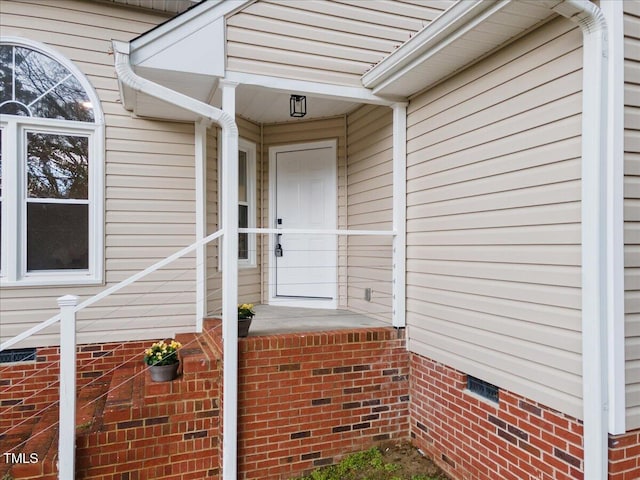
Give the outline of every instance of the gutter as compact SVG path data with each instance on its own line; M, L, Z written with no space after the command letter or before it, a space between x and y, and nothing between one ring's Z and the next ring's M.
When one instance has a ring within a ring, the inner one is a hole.
M608 373L608 314L607 225L607 197L608 73L608 44L606 20L600 8L587 0L545 1L552 10L578 24L583 32L582 185L582 308L583 416L584 480L598 480L607 478L608 468L608 420L609 416Z
M124 85L134 90L195 113L203 119L219 125L222 130L222 140L223 160L237 168L223 168L223 187L226 199L222 225L224 254L223 261L223 308L222 315L224 375L223 382L223 480L235 480L237 476L237 418L238 406L237 383L238 350L237 333L237 244L238 240L237 175L238 129L233 116L217 108L139 76L133 70L130 63L130 44L125 42L112 41L116 72L119 79L121 96L124 100Z

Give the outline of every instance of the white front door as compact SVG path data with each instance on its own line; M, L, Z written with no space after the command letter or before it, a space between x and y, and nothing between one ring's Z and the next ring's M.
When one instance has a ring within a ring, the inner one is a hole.
M288 229L336 229L337 220L336 163L336 150L335 141L275 147L270 150L270 160L272 195L271 221L275 228ZM271 254L272 279L271 298L272 303L326 307L333 308L337 290L337 238L333 235L305 234L282 234L273 236Z

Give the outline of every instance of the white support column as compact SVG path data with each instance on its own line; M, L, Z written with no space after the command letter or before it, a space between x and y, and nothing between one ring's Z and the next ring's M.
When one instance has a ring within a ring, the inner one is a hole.
M616 434L625 433L626 427L625 345L624 284L624 222L623 218L624 198L624 44L623 3L617 0L602 0L600 6L608 27L608 96L609 100L607 118L607 208L607 279L608 290L607 295L608 341L609 433Z
M223 297L222 314L223 320L222 329L224 354L223 359L223 480L235 480L237 476L237 422L238 398L237 394L238 382L237 312L238 294L238 137L223 131L222 146L222 182L223 212L222 273ZM220 84L222 89L222 110L232 118L235 118L235 89L238 84L222 80Z
M206 211L206 187L207 169L206 165L207 145L206 132L207 134L207 126L205 122L201 121L195 124L195 185L196 241L199 241L206 237L207 232ZM206 245L200 245L196 250L196 330L198 333L202 332L203 326L203 320L206 315L207 309L207 284Z
M394 327L401 328L406 326L406 142L407 122L406 115L407 105L403 103L397 103L392 106L393 110L393 229L395 233L393 240L393 272L392 289L393 293L392 316L392 323Z
M76 391L76 323L75 308L78 302L78 297L70 295L58 298L57 302L60 308L60 386L59 427L58 461L59 465L59 480L75 480L75 443Z

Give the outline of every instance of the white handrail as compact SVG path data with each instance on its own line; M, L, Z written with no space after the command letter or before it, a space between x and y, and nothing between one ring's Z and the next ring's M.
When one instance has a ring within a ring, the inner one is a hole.
M396 235L396 230L355 230L333 229L318 229L274 228L238 228L239 233L262 234L310 234L327 235L356 236L392 236Z
M150 274L174 261L199 247L208 243L218 238L223 234L223 230L219 230L214 233L176 252L170 256L165 258L111 287L106 289L75 306L73 310L77 312L130 285L140 279ZM60 318L60 314L58 314L24 332L15 337L0 344L0 351L7 349L34 334L56 323Z

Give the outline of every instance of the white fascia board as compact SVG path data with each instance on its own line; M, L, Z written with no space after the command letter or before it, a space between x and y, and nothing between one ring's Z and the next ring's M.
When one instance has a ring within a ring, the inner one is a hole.
M433 53L434 49L438 49L472 29L487 18L507 6L511 0L461 0L443 12L428 25L362 76L362 82L365 87L378 90L385 85L390 83L425 60Z
M225 64L225 15L251 2L244 0L210 0L199 5L172 19L131 41L131 61L133 66L173 70L223 77Z
M393 106L395 103L407 101L404 97L381 97L374 94L367 88L330 84L292 79L233 71L228 70L225 75L226 80L234 82L243 85L251 85L263 87L283 92L290 93L295 92L304 93L322 98L351 101L362 103L386 106Z

